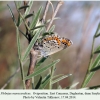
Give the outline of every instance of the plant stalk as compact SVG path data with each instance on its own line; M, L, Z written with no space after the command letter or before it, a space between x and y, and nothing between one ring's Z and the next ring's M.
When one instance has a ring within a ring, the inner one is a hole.
M92 66L91 66L93 58L94 50L94 48L95 36L93 38L92 46L90 59L87 71L85 75L84 79L82 83L81 88L85 87L87 84L85 84L86 80L88 76L88 73Z
M52 89L52 81L54 73L55 65L51 67L51 76L49 85L49 89Z
M18 55L20 66L21 75L23 83L23 88L25 89L27 87L25 87L24 74L23 65L21 59L21 54L20 45L19 34L19 30L17 26L16 27L17 40L17 45L18 51Z

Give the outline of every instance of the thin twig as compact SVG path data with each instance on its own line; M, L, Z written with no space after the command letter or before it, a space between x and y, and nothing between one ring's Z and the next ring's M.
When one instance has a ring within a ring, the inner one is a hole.
M36 51L33 50L35 49L31 49L30 54L30 63L27 76L33 73L34 72L34 68L37 60L38 52ZM31 79L27 79L29 80L26 80L26 89L29 89L31 84Z
M43 22L45 22L46 17L49 6L51 3L53 13L54 15L54 8L52 2L49 0L46 2L46 4L45 9L43 15Z
M54 8L52 2L50 2L50 0L49 1L49 2L51 5L53 13L54 15Z
M63 1L59 1L57 5L56 9L54 13L48 26L46 31L48 31L50 28L56 15L59 9L63 3Z
M43 15L43 22L45 22L46 17L49 6L49 5L50 4L47 0L45 8Z

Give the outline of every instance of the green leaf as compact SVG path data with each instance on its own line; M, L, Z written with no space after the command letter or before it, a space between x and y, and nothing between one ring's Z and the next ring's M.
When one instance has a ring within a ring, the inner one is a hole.
M94 72L93 72L89 73L89 74L86 78L84 83L82 87L86 87L88 83L89 83L92 78L94 74Z
M30 0L28 3L28 6L30 7L26 8L26 10L23 16L24 16L25 19L25 16L29 14L33 4L33 1ZM23 20L21 17L20 24L20 26Z
M95 86L89 87L89 89L96 89L100 88L100 85Z
M94 54L100 53L100 50L96 51L95 50Z
M96 67L91 69L90 72L92 72L96 71L100 69L100 65Z
M19 26L20 22L20 14L18 17L17 26Z
M16 21L13 13L9 5L7 4L8 7L12 18L16 26Z
M48 78L42 85L41 83L40 89L44 89L47 85L48 83L49 85L50 78Z
M26 50L23 58L22 57L22 61L24 61L30 52L31 48L35 45L34 44L36 41L38 37L41 32L42 29L39 29L34 36L31 41Z
M46 32L46 27L43 27L43 31L42 31L41 35Z
M42 57L38 62L36 65L36 68L42 64L40 63L43 63L47 58L46 57Z
M53 32L55 28L55 25L53 25L49 30L48 32Z
M14 1L17 7L17 9L21 7L22 3L22 1Z
M25 20L26 19L33 16L33 14L29 14L25 16Z
M45 21L45 24L49 23L51 20L52 19L49 19ZM59 17L55 17L53 20L53 21L57 19L62 19Z
M31 0L28 2L28 6L30 6L26 9L24 17L25 16L29 14L33 4L33 0Z
M52 82L53 76L56 68L55 65L51 68L51 76L49 85L49 89L52 89L52 85L53 87Z
M40 89L44 89L47 85L48 83L49 85L50 79L50 73L45 79L40 86L39 90Z
M77 82L73 84L68 88L71 89L76 88L76 86L80 83L78 82Z
M46 75L42 81L42 84L49 78L52 76L49 74L47 76Z
M28 37L18 28L20 33L22 33L28 40Z
M38 28L44 27L46 25L39 25L41 26L37 26L31 29L32 30L34 30Z
M86 78L84 83L82 87L86 87L86 86L92 78L95 73L96 72L90 72L88 76ZM100 53L96 58L93 64L91 65L91 69L90 70L94 68L99 65L100 65Z
M64 76L64 74L61 74L53 76L53 79L55 79L59 77Z
M100 89L100 85L96 85L98 86L87 87L79 89L80 90L85 90L96 89Z
M35 89L34 84L32 81L32 89Z
M99 46L95 49L94 54L99 53L100 53L100 46Z
M100 33L99 33L94 37L99 37L100 35Z
M44 37L47 35L51 35L55 33L52 32L46 32L41 35Z
M40 78L35 88L36 89L38 89L40 87L42 80L42 76L40 76Z
M41 68L38 70L37 70L33 73L28 76L27 76L23 79L26 80L38 75L39 75L54 65L60 61L59 59L46 66Z
M100 64L100 53L95 59L92 65L91 64L91 68L90 71L93 67L94 68Z
M100 33L98 33L100 29L100 23L99 21L98 27L96 31L94 36L95 38L99 36L98 34Z
M41 6L36 14L33 19L31 23L30 28L31 29L35 27L38 21L42 10L42 6Z
M19 59L21 59L21 53L20 42L19 31L17 27L16 28L17 40L17 42L18 54Z
M59 84L58 89L62 89L62 88Z
M66 78L72 75L73 74L68 74L70 75L65 75L57 79L53 80L51 84L53 84L62 80L65 78Z
M52 20L50 19L46 20L44 23L46 24L50 22Z
M19 9L19 10L28 8L30 6L28 5L24 5L26 6L21 6Z

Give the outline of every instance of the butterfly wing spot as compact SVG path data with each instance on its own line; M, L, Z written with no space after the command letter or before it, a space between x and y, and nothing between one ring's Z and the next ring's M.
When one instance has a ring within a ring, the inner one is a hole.
M57 47L56 44L55 47Z
M72 44L70 40L68 39L62 39L62 43L65 45L70 46Z
M51 47L46 46L49 48Z

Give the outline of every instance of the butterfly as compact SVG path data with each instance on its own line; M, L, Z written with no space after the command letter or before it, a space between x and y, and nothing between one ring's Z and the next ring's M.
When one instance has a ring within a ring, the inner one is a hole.
M73 44L73 42L69 39L62 37L60 37L57 33L56 35L55 33L51 35L47 35L43 38L42 39L38 44L38 49L40 53L41 56L45 57L51 55L64 49L65 49Z

